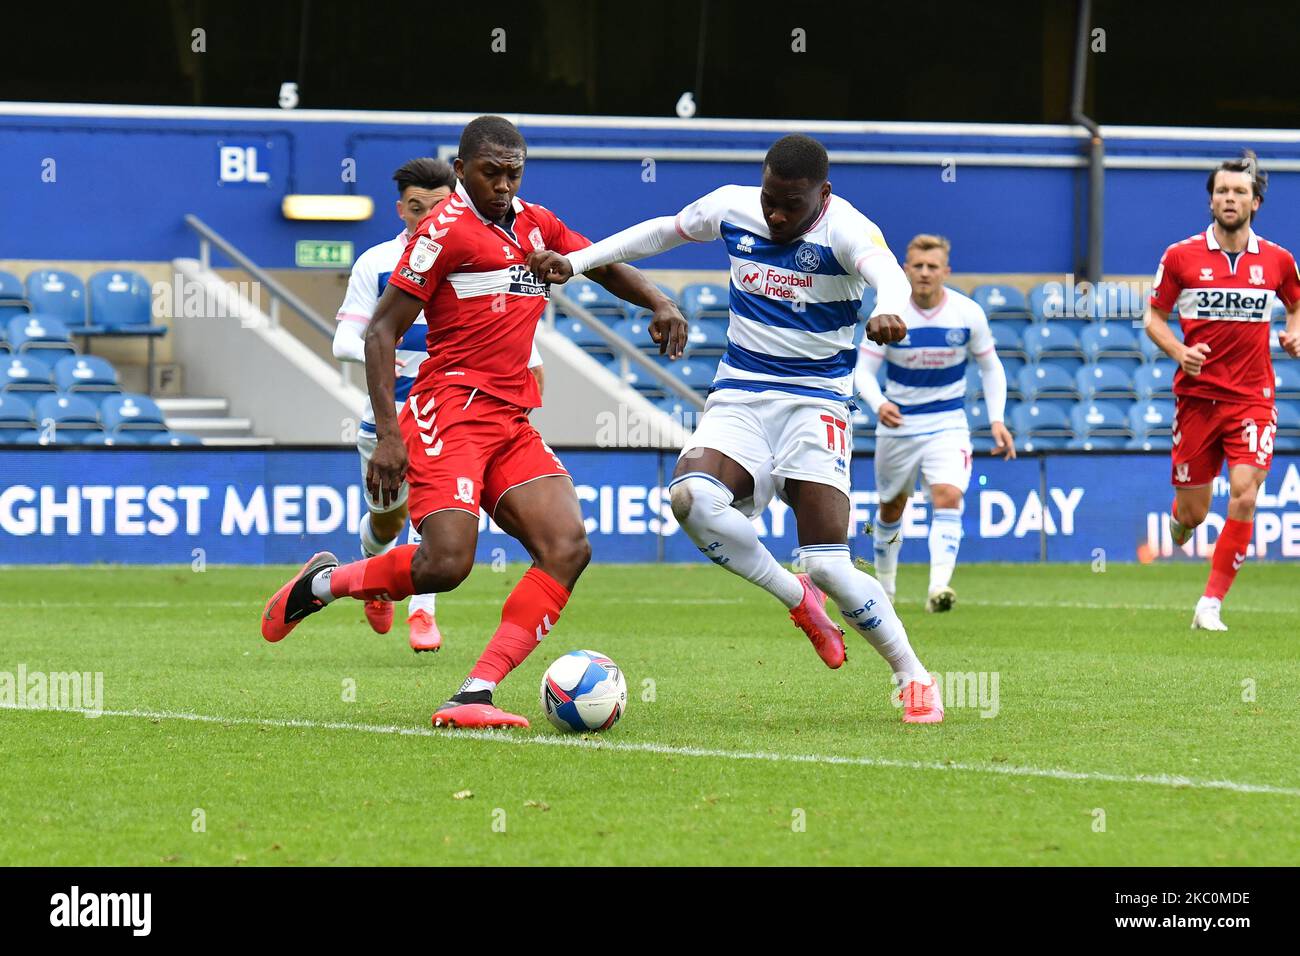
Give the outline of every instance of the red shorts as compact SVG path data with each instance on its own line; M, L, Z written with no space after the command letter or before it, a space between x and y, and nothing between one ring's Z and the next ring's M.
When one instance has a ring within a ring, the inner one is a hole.
M1173 428L1172 476L1175 487L1191 487L1209 484L1220 474L1225 458L1229 466L1248 465L1267 471L1271 466L1277 422L1274 404L1223 402L1203 398L1183 397L1176 400Z
M510 489L541 477L570 475L530 422L525 409L468 386L440 384L409 396L398 418L408 455L409 513L416 529L429 514L449 509L465 511L478 517L481 507L493 514L502 495Z

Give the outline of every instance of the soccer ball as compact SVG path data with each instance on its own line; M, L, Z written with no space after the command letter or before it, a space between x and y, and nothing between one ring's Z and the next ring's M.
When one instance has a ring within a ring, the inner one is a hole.
M605 655L590 650L577 650L564 655L551 664L543 678L540 691L542 709L552 725L564 732L604 731L618 721L626 707L627 691L625 679L619 667Z

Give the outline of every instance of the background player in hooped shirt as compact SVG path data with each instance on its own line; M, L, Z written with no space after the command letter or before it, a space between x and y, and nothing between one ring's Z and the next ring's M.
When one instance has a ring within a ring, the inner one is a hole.
M457 178L449 162L423 156L409 161L393 173L399 195L395 211L406 227L396 237L369 248L359 256L352 269L345 298L337 316L338 324L333 344L333 355L342 361L365 362L364 335L382 293L421 220L454 190ZM362 517L359 530L362 551L367 557L382 554L393 547L407 521L407 488L404 483L395 501L383 506L365 490L368 512ZM427 324L421 313L398 344L395 395L399 406L405 403L426 353ZM416 651L438 651L442 641L435 617L435 594L412 595L408 611L409 645ZM357 444L364 481L377 440L373 413L368 396L358 432ZM364 614L377 634L389 632L394 616L394 602L377 598L364 603ZM535 345L528 363L541 389L543 381L542 361ZM421 538L413 524L408 533L408 544L419 544Z
M1175 402L1172 461L1175 494L1170 531L1175 542L1183 545L1210 511L1213 481L1228 462L1230 496L1226 520L1216 543L1206 588L1194 611L1191 628L1227 631L1221 619L1222 601L1246 558L1252 535L1257 492L1271 465L1276 424L1275 381L1270 353L1269 325L1274 301L1280 298L1287 310L1287 326L1278 339L1289 356L1300 357L1300 275L1292 253L1254 233L1251 224L1262 203L1268 179L1249 150L1241 159L1226 161L1211 172L1207 182L1213 223L1204 231L1168 247L1160 262L1145 319L1148 336L1180 365L1174 381ZM1181 343L1168 327L1168 317L1176 307L1185 337Z
M901 341L881 348L864 340L856 375L857 389L879 419L874 464L880 504L873 528L876 573L892 602L895 594L902 517L919 475L932 505L929 542L930 566L927 611L948 611L957 597L950 584L961 540L963 499L971 475L972 447L965 409L967 360L972 356L978 364L996 451L1014 459L1014 442L1003 422L1007 391L1005 372L999 360L986 315L976 302L944 286L950 274L950 244L944 237L922 234L909 242L904 266L912 291L903 315L909 334ZM876 375L883 360L886 364L886 390L882 393Z
M517 199L527 147L517 128L501 117L484 116L464 128L455 165L457 190L422 222L389 282L366 333L366 369L378 437L366 480L371 494L385 505L396 499L404 477L409 485L409 511L422 536L422 544L397 546L385 554L341 566L332 553L317 553L265 603L261 628L265 639L278 642L308 616L339 597L399 599L414 594L455 589L473 569L481 504L501 528L524 544L534 562L505 600L500 624L460 690L434 712L433 725L471 727L528 726L528 720L493 705L496 685L525 659L555 625L591 554L576 493L566 469L529 422L528 411L541 403L537 383L526 367L536 327L545 307L546 288L525 265L526 253L550 247L568 253L589 243L547 209ZM616 295L653 311L649 334L672 359L682 356L688 325L670 299L631 266L612 265L591 275ZM428 354L399 417L394 411L395 346L423 309L428 323Z
M851 435L848 410L857 355L853 336L866 283L880 291L866 334L881 344L901 338L908 284L878 228L846 201L831 193L826 149L808 136L789 135L776 142L765 156L761 187L726 185L689 205L676 216L649 220L567 256L552 252L530 256L530 265L541 278L562 282L575 273L659 253L689 241L724 240L731 262L728 346L698 426L681 455L670 484L673 514L705 557L768 591L786 607L827 665L835 669L845 660L842 632L824 611L828 593L844 617L887 660L900 686L906 723L935 723L943 720L943 707L930 676L913 651L904 628L879 583L853 565L847 544ZM775 493L789 503L796 515L802 575L783 568L759 540L750 519L765 509Z

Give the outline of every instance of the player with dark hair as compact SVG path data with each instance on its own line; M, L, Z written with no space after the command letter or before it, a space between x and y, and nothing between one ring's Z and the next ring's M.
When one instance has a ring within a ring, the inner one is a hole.
M648 220L584 249L531 254L529 267L544 280L562 282L574 275L666 251L687 241L724 240L730 257L730 310L727 347L698 426L679 459L670 487L673 514L703 554L715 563L768 591L785 606L828 667L839 668L845 656L842 632L823 607L828 593L844 617L888 662L900 687L906 723L937 723L944 717L935 682L914 653L904 628L879 582L853 565L847 542L852 434L848 421L857 353L853 340L863 293L868 282L878 290L878 303L867 324L867 336L882 346L904 338L902 315L911 287L877 227L846 201L832 194L825 147L807 136L791 135L778 140L765 155L761 187L726 185L687 206L676 216ZM750 519L763 511L776 494L791 505L798 525L800 575L783 568L760 541Z
M527 720L493 706L493 691L554 626L591 554L578 501L569 473L529 422L528 410L541 404L537 384L526 368L531 343L547 297L546 286L527 269L527 254L549 248L569 253L589 243L547 209L516 198L527 156L524 141L512 124L498 117L481 117L466 125L455 164L456 190L421 222L388 284L365 334L365 359L378 440L366 477L369 493L386 504L397 496L405 478L409 486L409 511L424 540L342 567L331 553L319 553L271 597L263 612L262 634L269 641L281 640L304 618L339 597L399 599L413 593L451 591L467 577L474 563L481 503L495 522L525 546L534 562L504 602L501 623L463 685L433 716L434 726L528 726ZM672 359L682 356L688 327L671 300L633 268L612 264L591 276L620 297L653 311L649 334ZM399 416L394 411L394 346L423 310L428 322L428 354Z
M1246 558L1252 537L1257 493L1271 465L1277 422L1269 329L1274 303L1280 300L1287 308L1287 326L1278 339L1289 356L1300 357L1300 274L1291 252L1255 234L1251 225L1263 201L1268 180L1252 151L1221 164L1212 171L1206 183L1213 222L1202 232L1169 246L1160 261L1145 319L1148 336L1180 366L1174 378L1175 412L1173 427L1172 475L1175 492L1170 525L1173 542L1184 545L1210 512L1213 482L1227 460L1230 495L1226 519L1214 548L1211 572L1190 624L1193 629L1228 630L1221 620L1221 604ZM1169 328L1168 318L1175 308L1185 336L1181 342Z

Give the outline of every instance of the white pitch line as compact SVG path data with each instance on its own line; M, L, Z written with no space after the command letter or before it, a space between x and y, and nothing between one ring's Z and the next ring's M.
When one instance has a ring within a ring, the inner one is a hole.
M204 601L198 602L152 601L93 602L58 601L0 601L0 609L95 609L100 611L118 609L155 609L178 608L196 609L207 608L257 608L253 602L243 601ZM674 605L733 605L745 603L743 598L642 598L620 598L621 604ZM484 605L499 606L504 602L498 598L466 598L448 597L444 599L457 605Z
M1124 775L1100 772L1047 769L1012 765L900 760L885 758L710 749L594 739L576 736L522 736L490 730L435 730L431 728L272 718L226 717L179 712L132 710L104 710L45 708L43 712L76 713L85 715L147 719L153 721L172 720L242 726L260 726L293 729L343 730L363 733L472 740L520 746L562 746L588 750L730 760L976 773L1070 781L1152 785L1180 789L1212 790L1300 797L1300 789L1222 780L1200 780L1177 775L1155 774ZM0 710L35 710L2 704Z

